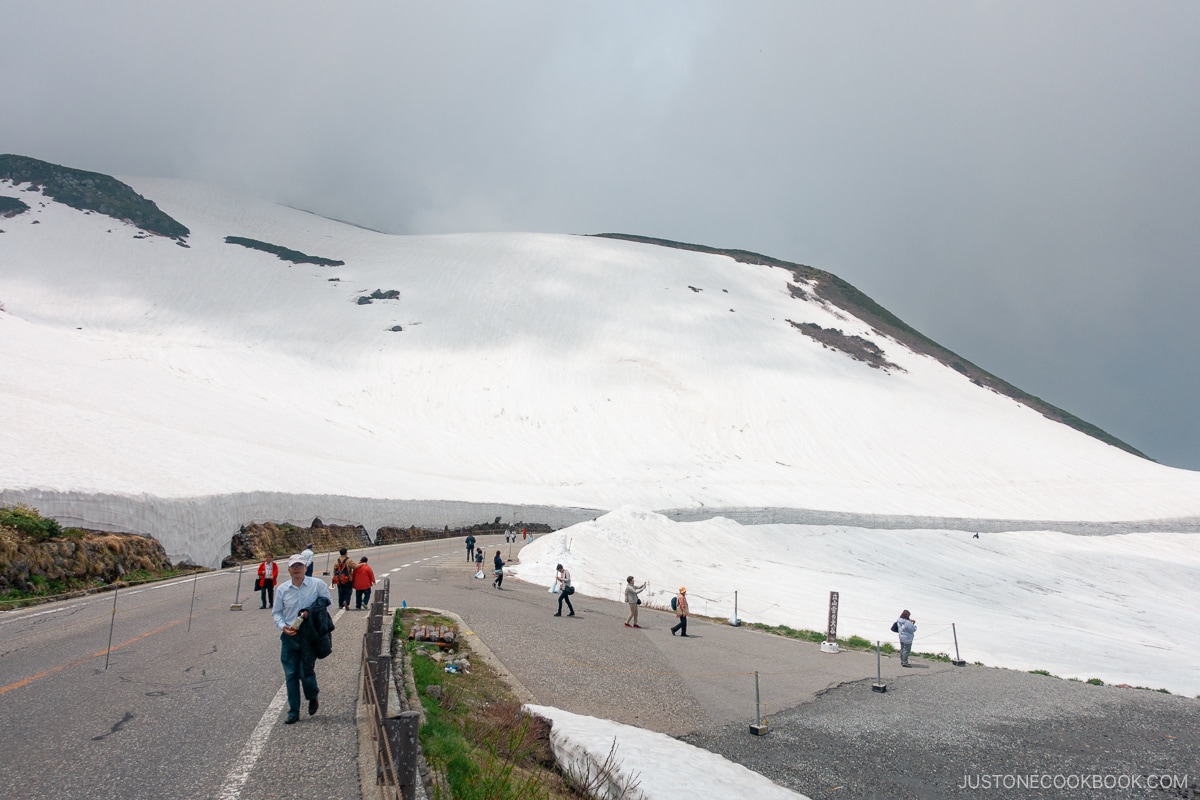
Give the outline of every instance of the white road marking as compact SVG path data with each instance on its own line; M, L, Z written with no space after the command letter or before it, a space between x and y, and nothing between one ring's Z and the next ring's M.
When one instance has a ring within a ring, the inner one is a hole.
M249 738L238 759L224 781L220 790L215 796L216 800L239 800L240 795L270 736L271 731L275 726L281 710L286 706L287 700L286 682L280 688L272 700ZM335 622L345 613L345 609L341 609L332 617Z
M0 624L8 624L14 622L26 620L45 615L59 612L71 609L83 607L89 604L85 603L78 603L56 608L38 611L13 617L8 619L0 620ZM12 613L21 609L14 609L13 611L4 613Z
M287 700L286 683L280 687L249 738L247 743L216 796L217 800L238 800L241 792L260 756L278 719L280 711L286 706Z

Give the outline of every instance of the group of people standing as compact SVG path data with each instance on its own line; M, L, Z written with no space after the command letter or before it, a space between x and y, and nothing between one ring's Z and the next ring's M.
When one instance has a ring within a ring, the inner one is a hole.
M475 577L480 578L484 577L483 570L484 555L482 546L477 546L474 535L468 535L465 541L467 552L468 563L475 563L476 573ZM501 555L501 551L497 549L493 558L493 578L492 587L502 589L504 574L503 569L506 563ZM515 531L512 531L513 540L515 541Z
M646 580L640 585L635 584L634 576L630 575L626 579L624 590L624 599L629 607L629 614L624 624L625 627L642 628L638 622L638 614L641 603L640 595L650 583ZM567 616L575 616L574 610L570 597L574 592L569 571L561 563L556 565L556 577L552 589L558 592L558 609L554 616L562 616L562 605L566 604L569 612ZM673 636L680 631L682 636L687 637L687 625L688 607L685 587L680 587L679 592L672 600L672 608L678 620L677 624L670 629Z
M337 587L339 608L348 610L352 591L354 594L356 611L369 607L372 588L376 580L374 573L368 562L368 556L363 556L357 563L347 556L347 548L341 548L334 567L333 584Z
M347 548L342 548L333 570L333 584L338 592L338 608L349 609L352 592L358 610L368 608L373 585L377 580L366 555L357 562L348 557ZM262 609L275 606L275 588L278 582L279 566L274 560L267 558L258 565L256 587L260 593ZM313 544L308 544L301 553L290 558L303 560L305 577L312 577L313 567Z

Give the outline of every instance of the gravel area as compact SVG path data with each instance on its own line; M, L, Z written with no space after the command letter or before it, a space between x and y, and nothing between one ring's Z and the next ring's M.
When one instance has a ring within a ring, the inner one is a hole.
M811 701L772 716L767 736L751 736L746 725L734 724L686 736L684 740L723 755L815 800L854 798L990 798L1200 798L1200 700L1141 690L1093 685L1015 671L980 667L924 672L920 667L888 683L886 693L873 692L871 680L846 684L824 691ZM1166 776L1167 789L1156 784L1157 776Z

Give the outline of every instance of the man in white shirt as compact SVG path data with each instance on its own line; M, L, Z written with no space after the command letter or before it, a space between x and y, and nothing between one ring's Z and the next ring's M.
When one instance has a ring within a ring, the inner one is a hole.
M571 582L571 577L569 571L564 568L562 564L556 564L557 575L556 579L559 585L559 589L558 612L553 616L562 616L562 606L565 601L569 610L568 616L574 616L575 614L572 604L570 600L570 595L574 592Z
M281 661L284 670L289 709L285 724L298 722L301 690L308 701L309 715L315 714L319 705L317 698L319 691L315 675L316 653L297 637L297 626L304 623L308 608L319 598L324 598L328 606L333 604L328 586L322 580L305 575L305 571L311 562L306 560L303 554L290 556L288 563L289 580L276 589L272 615L275 624L281 631Z

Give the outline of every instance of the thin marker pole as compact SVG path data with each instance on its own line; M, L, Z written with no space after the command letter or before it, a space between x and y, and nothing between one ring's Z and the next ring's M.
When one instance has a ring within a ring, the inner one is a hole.
M109 660L113 635L113 630L115 626L115 619L117 600L117 594L119 590L119 581L118 584L114 589L114 595L112 611L112 617L110 623L110 631L106 653L105 670L107 670L109 665Z
M190 632L193 611L196 592L196 586L198 579L199 571L197 571L193 581L193 587L191 601L189 608L189 614L187 632Z

